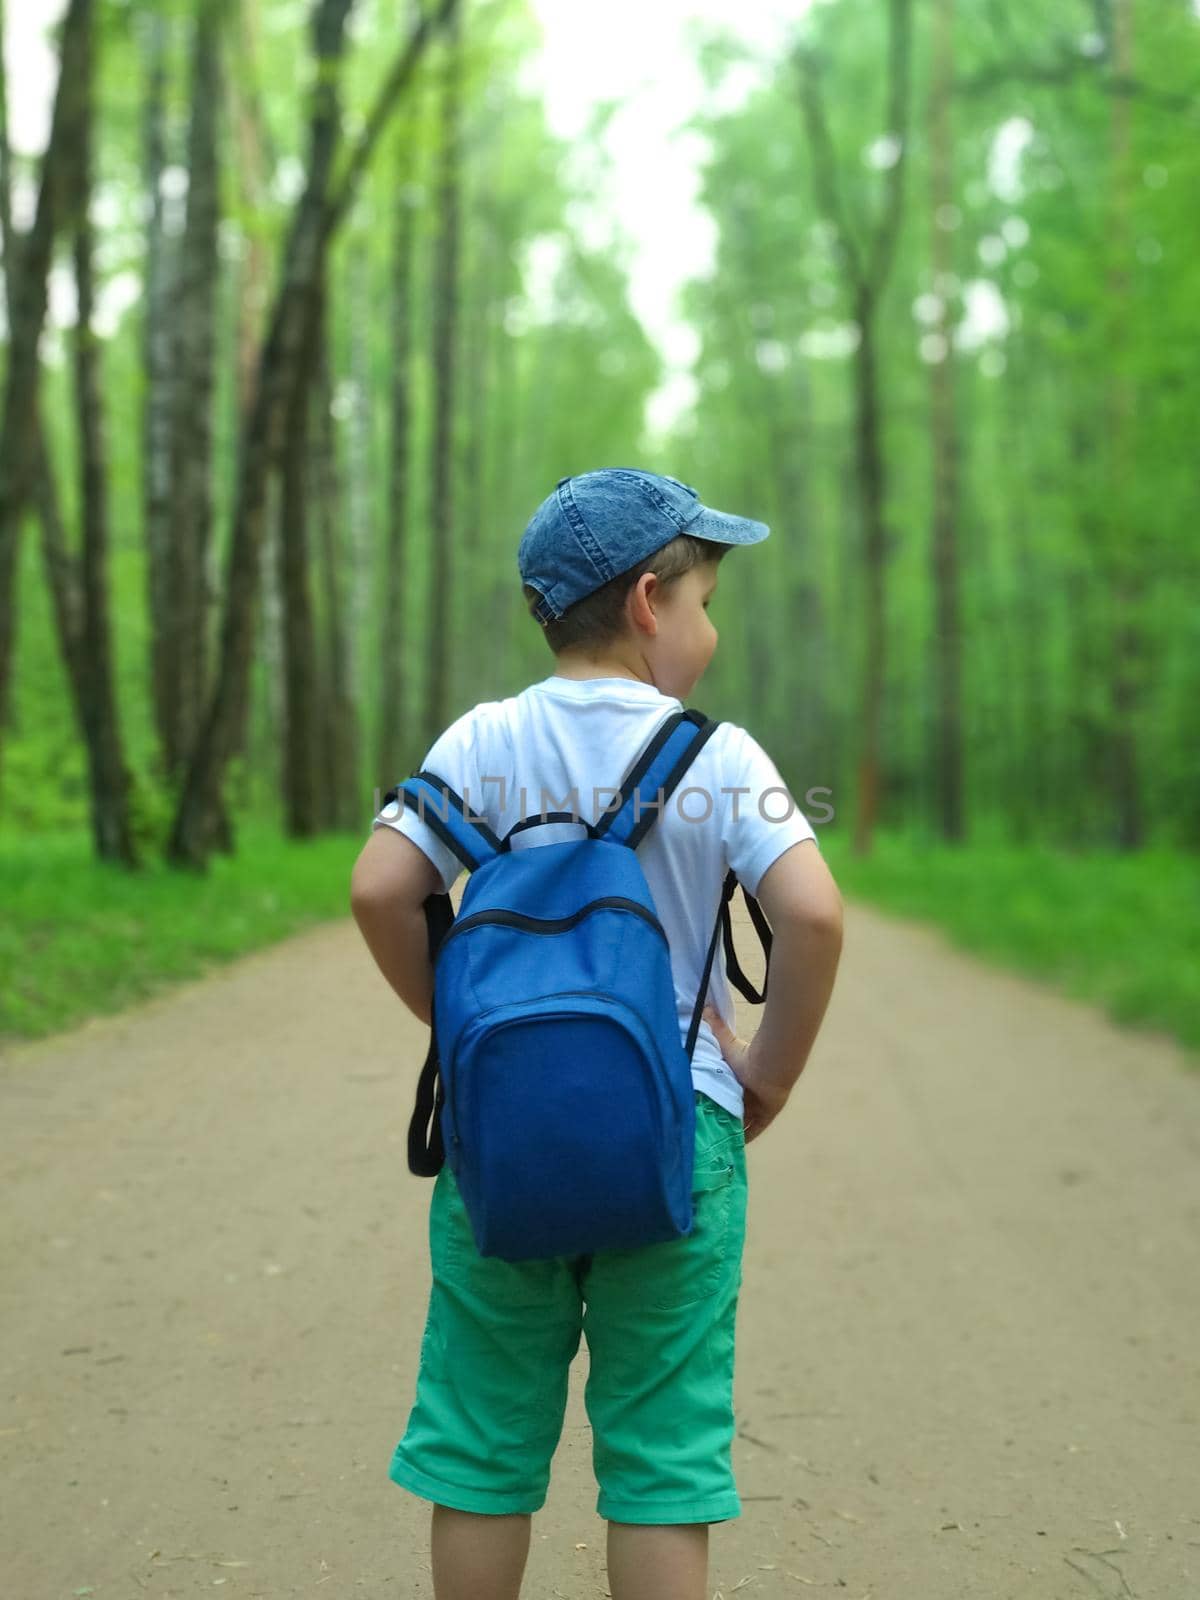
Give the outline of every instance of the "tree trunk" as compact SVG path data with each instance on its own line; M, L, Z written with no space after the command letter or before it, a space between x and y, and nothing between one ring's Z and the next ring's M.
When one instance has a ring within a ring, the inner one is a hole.
M482 534L489 511L486 492L486 444L488 425L488 401L493 391L490 376L492 282L496 271L496 250L487 209L488 174L480 172L474 203L463 203L464 214L473 221L473 267L464 286L463 405L461 551L458 586L463 594L460 615L471 619L472 629L485 603L487 576L484 567L489 547ZM458 651L454 658L457 671L452 673L453 691L457 704L479 697L474 662L469 653Z
M280 457L285 421L306 344L312 333L325 257L334 232L346 213L396 100L405 86L431 28L449 12L455 0L445 0L437 18L422 18L385 81L350 159L335 186L331 173L339 128L339 83L346 17L353 0L321 0L312 22L317 66L310 124L310 155L306 188L298 204L285 252L283 278L260 359L253 405L242 440L216 684L188 770L168 849L169 859L176 865L203 869L210 849L227 762L240 742L245 719L255 629L268 481Z
M216 0L199 0L193 49L187 214L172 314L176 331L172 354L173 402L170 467L170 532L168 548L168 646L165 655L166 758L170 777L180 776L198 734L207 677L208 590L207 573L213 511L212 486L216 300L218 276L219 185L216 118L221 92L219 20Z
M366 639L370 612L373 607L372 567L377 544L373 536L376 473L374 469L372 378L372 335L374 308L367 250L351 252L347 302L350 316L349 353L352 401L344 435L347 448L347 476L342 493L347 520L346 537L346 588L348 629L344 662L351 694L357 681L353 653L355 642Z
M176 865L202 868L213 841L213 826L227 763L242 737L253 649L268 480L280 456L288 407L295 389L312 318L312 300L318 291L324 244L325 208L339 128L339 87L345 23L352 0L322 0L312 22L317 68L310 128L310 156L306 188L298 205L286 249L283 280L260 361L254 401L243 440L227 579L217 682L189 765L169 847L169 859Z
M314 395L314 496L319 520L322 587L325 601L325 673L321 703L322 780L321 818L323 827L350 831L366 825L360 809L359 732L352 683L345 616L346 600L345 562L340 546L341 496L334 425L328 332L323 326L318 354L319 368Z
M33 498L40 522L43 569L51 599L60 650L66 671L79 735L86 743L87 735L86 705L91 668L87 658L84 624L84 602L81 574L69 548L53 469L44 452L46 448L44 435L39 431L34 447L41 458L35 464Z
M943 213L954 204L952 101L954 62L954 0L934 0L932 76L929 98L931 286L940 306L935 329L941 340L941 355L929 364L932 465L932 510L931 547L934 602L935 745L932 762L939 830L944 839L960 844L965 838L961 664L962 652L958 541L959 492L958 487L959 447L955 402L954 312L952 308L953 236Z
M852 849L857 856L869 853L880 805L882 722L886 666L886 567L889 555L886 521L886 462L883 449L876 339L878 310L893 267L902 211L908 139L912 0L889 0L886 127L898 146L896 158L884 176L880 208L866 245L857 241L850 226L816 60L806 48L798 53L801 101L810 147L814 189L820 212L833 231L840 261L850 289L859 339L854 361L855 446L864 558L864 661L861 685L857 803Z
M257 74L257 28L258 0L241 0L237 16L239 31L236 67L230 76L233 120L238 155L237 168L242 203L248 215L245 230L245 251L239 266L237 325L237 400L239 419L247 420L252 403L269 269L268 248L264 218L268 208L268 179L275 166L275 156L263 109Z
M380 718L375 777L386 788L402 776L409 759L410 732L406 716L407 666L414 656L404 626L404 597L409 580L409 501L412 351L411 333L413 266L414 205L409 186L412 175L407 149L404 167L397 176L393 243L391 315L391 441L389 487L389 516L385 552L384 596L380 652Z
M131 867L137 865L129 818L129 783L121 744L109 621L106 453L99 342L92 326L94 307L93 241L89 210L92 180L92 111L93 45L90 27L84 34L81 97L80 143L76 173L77 182L75 264L78 310L75 344L76 391L81 475L83 637L87 691L84 703L94 844L99 858Z
M857 783L857 804L853 845L856 855L869 853L879 805L883 697L886 674L885 570L889 552L885 516L885 472L879 414L879 381L876 356L876 307L873 289L863 283L856 297L856 319L860 336L854 362L855 394L855 431L859 493L862 508L865 575L865 651L860 708L860 752Z
M263 570L262 619L258 634L258 654L252 668L250 692L257 695L257 724L251 728L237 804L239 808L250 803L254 779L265 784L271 797L281 794L285 779L285 753L281 733L285 719L284 616L280 579L281 559L278 547L281 536L281 475L275 472L268 481Z
M171 516L171 423L172 393L171 304L172 256L165 231L162 177L167 164L165 114L168 25L162 13L150 7L144 19L146 80L143 120L144 181L150 209L147 231L144 289L143 355L145 378L142 424L143 478L143 518L150 645L149 666L150 696L159 745L162 776L171 773L172 715L167 703L172 643L169 613L168 581Z
M92 0L70 0L63 27L60 75L33 225L22 243L10 305L10 338L0 431L0 740L8 723L15 617L14 588L19 527L29 485L39 381L39 343L46 312L48 275L56 234L70 222L71 209L78 192L77 169L86 112L86 81L89 33L92 21Z
M279 582L283 610L284 715L283 722L284 757L283 777L285 832L292 838L311 838L318 830L317 772L318 732L316 709L316 650L309 576L308 534L310 394L314 352L310 349L305 354L288 413L286 446L283 460L278 534Z
M1109 783L1114 815L1115 843L1125 851L1143 846L1146 832L1139 769L1139 724L1147 645L1142 614L1145 588L1144 545L1132 521L1131 439L1135 400L1130 364L1130 265L1133 247L1131 221L1134 188L1130 95L1116 93L1110 97L1110 149L1111 155L1108 296L1110 328L1107 395L1110 496L1107 562L1112 610L1111 699L1113 723ZM1112 68L1117 80L1131 81L1133 73L1133 0L1111 0Z
M1045 692L1048 632L1052 614L1043 597L1047 586L1034 550L1029 438L1036 425L1029 413L1035 402L1025 357L1025 333L1016 329L1008 341L1008 374L1003 392L1003 411L996 430L1010 478L1007 513L1022 604L1019 611L1016 654L1021 690L1019 745L1020 771L1011 809L1013 842L1023 846L1044 835L1046 820L1053 817L1055 807L1053 778L1045 756L1050 750L1047 700Z
M449 721L449 681L451 638L451 578L455 527L454 506L455 349L457 325L460 98L462 65L461 0L452 0L448 21L443 84L438 209L439 223L433 288L433 369L434 403L429 524L432 545L430 567L428 691L425 700L425 746L429 746Z
M496 479L504 508L511 505L510 472L519 433L519 393L518 342L506 329L501 318L497 332L496 383L491 415L494 420L493 458L504 467ZM496 671L499 682L507 682L515 652L513 633L519 627L522 633L532 625L525 614L517 573L504 570L495 573L491 580L483 614L487 636L498 653Z
M70 560L52 460L49 456L39 405L35 410L31 440L32 462L32 499L42 527L41 547L62 655L72 693L72 701L81 737L83 733L82 706L87 666L83 656L82 596L79 590L79 575ZM11 152L8 135L7 78L4 50L0 48L0 242L3 246L5 309L13 307L17 277L16 259L20 243L12 219ZM6 36L4 4L0 1L0 44Z

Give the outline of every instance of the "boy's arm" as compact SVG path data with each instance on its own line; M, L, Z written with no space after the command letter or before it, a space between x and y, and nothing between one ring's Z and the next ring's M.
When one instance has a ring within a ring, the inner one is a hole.
M773 933L768 991L761 1021L750 1047L756 1070L772 1087L789 1092L805 1067L830 1000L841 953L843 936L843 900L815 841L803 841L785 850L765 873L756 893Z
M418 1019L428 1025L432 1022L433 971L429 955L424 903L427 896L445 891L438 869L414 842L391 827L379 827L371 834L355 863L351 879L351 911L375 961L386 980Z

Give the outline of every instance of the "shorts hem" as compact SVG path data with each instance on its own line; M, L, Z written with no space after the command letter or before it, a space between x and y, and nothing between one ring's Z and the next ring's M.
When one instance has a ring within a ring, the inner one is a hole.
M393 1459L388 1475L392 1482L422 1498L455 1510L493 1515L516 1514L531 1514L543 1507L546 1497L512 1492L507 1493L444 1483Z
M628 1502L613 1500L602 1493L598 1498L597 1513L607 1520L641 1525L674 1524L718 1522L735 1518L741 1515L741 1504L735 1492L705 1499L679 1500L655 1504L644 1499Z

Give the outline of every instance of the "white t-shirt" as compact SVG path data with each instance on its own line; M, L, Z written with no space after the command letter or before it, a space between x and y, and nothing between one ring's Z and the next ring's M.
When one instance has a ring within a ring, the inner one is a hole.
M421 764L450 786L502 839L518 821L544 812L572 811L594 823L614 802L613 795L656 730L683 702L639 680L610 677L577 680L553 675L502 701L482 702L454 721L435 742ZM669 944L681 1041L686 1038L728 868L752 896L769 866L790 846L817 836L795 803L772 760L744 728L724 721L702 747L682 781L636 849ZM725 1063L708 1023L701 1022L691 1063L694 1086L740 1118L744 1109L742 1086ZM462 863L411 807L392 801L376 816L371 827L390 826L413 840L439 869L447 894L463 869ZM545 823L514 834L512 849L583 836L581 828L570 823ZM709 1001L732 1028L735 1015L720 944L710 978Z

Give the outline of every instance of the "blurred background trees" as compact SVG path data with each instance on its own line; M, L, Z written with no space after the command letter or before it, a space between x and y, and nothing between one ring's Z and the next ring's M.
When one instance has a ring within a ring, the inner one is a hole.
M715 500L764 514L783 534L744 577L742 678L764 686L756 706L769 742L790 752L795 774L822 774L866 849L875 818L934 837L1132 849L1151 841L1197 847L1198 542L1194 427L1200 396L1182 319L1200 289L1189 237L1200 209L1200 19L1188 3L1012 9L942 0L912 6L911 104L900 109L895 39L908 7L839 0L809 12L791 58L736 110L700 123L712 144L704 196L720 227L717 271L689 291L689 310L701 337L698 404L672 459ZM887 180L902 215L889 273L870 272L872 235L888 224ZM737 47L712 43L706 61L714 87L737 63ZM864 446L864 416L879 435L878 454Z
M291 838L367 830L376 793L416 766L439 728L476 700L510 694L554 665L521 603L514 554L527 517L562 476L602 465L645 465L692 482L709 503L768 520L773 538L727 563L714 615L723 644L696 697L708 712L751 724L801 797L817 789L865 855L879 826L947 841L1195 849L1200 845L1200 619L1196 517L1195 219L1200 213L1200 17L1186 0L1012 9L960 0L826 0L801 16L789 45L739 98L721 92L747 61L735 29L696 40L713 105L693 126L706 142L702 197L719 230L715 270L689 282L684 307L699 340L695 403L663 438L644 425L663 361L630 307L627 259L588 243L564 150L522 77L539 32L521 0L69 0L57 36L62 68L49 144L36 158L14 157L0 125L0 198L8 321L0 466L0 831L90 829L96 854L129 867L153 857L194 868L235 850L242 820L269 817ZM583 140L602 158L603 107Z

